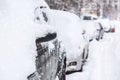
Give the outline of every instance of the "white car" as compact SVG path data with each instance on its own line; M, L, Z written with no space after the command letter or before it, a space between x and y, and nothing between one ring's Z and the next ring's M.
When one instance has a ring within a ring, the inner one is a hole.
M117 25L116 26L116 21L107 19L101 19L96 21L99 23L100 23L100 24L104 29L105 32L115 32L115 28Z
M81 23L80 18L76 15L75 14L63 11L55 10L50 10L49 13L48 18L49 16L48 20L48 24L54 26L54 28L58 34L58 38L61 42L64 45L60 45L65 48L66 54L66 60L67 58L66 65L66 73L68 73L74 71L81 71L82 69L82 67L86 60L88 56L88 52L89 42L86 40L85 39L83 35L82 34L83 29L82 28L83 25Z

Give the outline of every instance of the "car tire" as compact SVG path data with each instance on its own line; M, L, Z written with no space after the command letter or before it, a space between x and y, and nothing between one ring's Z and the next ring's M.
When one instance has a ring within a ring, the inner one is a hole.
M83 51L82 58L81 64L82 62L80 70L78 71L82 72L83 71L83 67L87 60L89 55L89 49L87 49L87 52L85 56L85 48Z
M89 53L89 49L87 49L87 54L85 59L88 59Z
M58 79L61 80L66 80L66 57L65 57L61 65L62 66L60 72L59 70Z
M79 72L83 72L83 68L84 64L82 63L81 67L79 71Z

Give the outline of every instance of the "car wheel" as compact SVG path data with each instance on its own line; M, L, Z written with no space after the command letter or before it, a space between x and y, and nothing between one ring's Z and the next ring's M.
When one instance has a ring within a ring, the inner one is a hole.
M82 62L81 67L79 71L79 72L83 72L83 68L84 64Z
M58 75L59 80L66 80L66 57L65 57L61 64L61 68Z
M87 49L87 50L86 58L84 59L88 59L89 53L89 49Z
M86 62L88 58L88 54L89 50L87 47L87 53L85 49L83 51L82 57L81 66L79 67L81 67L79 71L82 72L83 71L83 67Z

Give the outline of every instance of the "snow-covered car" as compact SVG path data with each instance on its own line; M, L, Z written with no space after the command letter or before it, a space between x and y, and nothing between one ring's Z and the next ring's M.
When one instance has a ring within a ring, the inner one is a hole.
M117 25L116 26L116 21L107 19L101 19L96 21L103 27L104 31L108 33L109 32L115 32L115 28Z
M85 40L89 42L93 41L91 40L98 38L101 34L101 38L102 36L103 29L99 23L95 21L93 21L89 20L91 21L81 20L81 25L84 25L82 26L83 30L83 33L82 33L84 37Z
M81 71L84 63L85 63L86 60L88 56L88 52L89 42L86 40L85 39L82 34L82 30L83 32L82 27L84 25L81 25L80 18L77 16L75 14L64 11L54 10L50 10L49 13L48 24L54 26L54 28L58 33L58 37L61 42L62 45L61 46L65 48L66 56L66 73L68 73L72 71Z
M36 63L36 71L30 75L28 76L28 80L55 80L56 77L58 77L58 80L65 80L66 76L65 78L65 67L66 69L65 62L65 52L61 50L60 46L60 42L57 39L57 33L55 32L51 33L50 31L49 33L42 37L37 38L36 41L37 52Z
M111 33L115 32L115 27L116 25L117 27L116 22L113 21L108 19L99 19L94 21L92 20L81 20L81 25L84 25L82 26L83 30L83 35L86 40L90 42L91 41L94 39L96 39L98 41L101 39L103 39L104 33Z
M114 33L115 31L115 29L116 25L117 27L116 22L113 21L108 19L101 19L94 21L94 23L96 25L94 25L96 29L95 39L99 41L101 39L103 39L104 33Z
M80 22L80 18L74 14L72 13L67 12L58 10L54 10L50 9L46 11L46 10L43 11L44 10L40 8L39 9L39 10L36 10L39 11L40 10L40 12L42 11L45 12L46 16L47 14L47 19L48 19L45 24L51 25L57 33L58 37L57 35L59 41L61 41L61 47L65 49L66 55L66 60L67 58L66 65L66 73L68 73L72 71L81 71L84 63L85 63L86 60L88 56L88 52L89 42L86 40L85 39L82 34L82 26ZM44 17L41 19L45 21L45 16L41 16ZM42 20L40 23L43 22ZM42 13L41 15L43 15Z
M82 25L84 25L83 28L83 34L86 40L90 42L91 41L94 39L98 40L98 41L103 38L105 28L104 30L104 28L100 22L98 21L100 21L96 15L90 14L84 14L80 16ZM93 20L94 20L94 21L93 22Z
M65 80L65 73L66 67L65 63L66 59L64 50L60 47L61 45L61 41L59 41L57 34L58 34L48 23L47 25L48 19L48 17L45 11L44 10L48 9L44 6L40 6L40 7L35 8L35 17L34 21L37 25L39 27L36 32L36 37L37 37L35 41L37 49L36 48L37 54L36 59L35 63L36 61L36 71L28 76L28 80L56 80L54 79L58 77L58 80Z
M35 1L31 0L10 0L12 1L6 0L7 1L2 0L1 2L0 0L0 19L1 17L0 24L1 27L0 32L0 76L0 80L55 80L55 79L58 75L59 80L65 80L65 66L62 64L65 62L64 51L62 51L60 47L60 43L56 36L57 36L57 33L56 32L51 30L51 26L50 26L46 24L41 24L37 22L40 22L33 19L36 19L36 13L34 17L34 10L39 6L35 3L41 4L39 3L40 2L43 3L44 3L44 0L35 0ZM39 2L35 2L38 1L40 1ZM59 63L59 67L58 65Z

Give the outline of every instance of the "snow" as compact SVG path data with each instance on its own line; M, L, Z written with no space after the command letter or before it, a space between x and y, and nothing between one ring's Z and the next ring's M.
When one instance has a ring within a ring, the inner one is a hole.
M100 40L99 42L95 40L90 43L89 54L89 58L87 63L84 67L84 71L80 73L75 73L67 76L67 80L80 80L78 79L85 80L119 80L120 78L119 76L120 72L119 66L120 60L119 55L120 55L119 53L120 47L119 43L120 39L119 35L120 31L120 25L119 27L120 23L115 21L114 20L114 24L116 24L116 32L114 33L106 33L104 36L103 40Z
M84 20L81 20L81 24L83 29L85 32L84 37L86 41L89 41L91 39L97 38L96 37L98 34L97 30L101 28L99 26L97 22L98 21L94 21L90 20L88 21Z
M43 1L45 0L35 0L37 1L29 0L1 0L0 3L0 27L1 25L0 32L0 80L27 80L27 76L28 76L35 71L35 61L36 51L35 40L36 38L45 36L48 32L55 32L55 30L58 34L58 39L62 42L62 46L66 48L67 53L67 57L72 58L78 57L78 53L80 55L79 53L82 53L82 49L84 48L87 43L86 42L82 36L82 32L84 28L85 29L87 33L85 35L85 39L89 39L94 36L94 32L96 29L94 25L94 22L81 22L81 21L78 16L74 15L74 14L62 11L53 10L49 10L49 9L48 5ZM67 80L115 80L119 80L120 68L119 69L120 60L119 56L120 56L119 52L120 48L120 26L120 22L112 21L107 20L109 21L100 21L103 26L107 27L114 26L116 30L115 33L113 33L105 34L103 40L100 40L99 42L95 40L90 43L90 47L89 52L90 55L87 63L84 67L84 70L81 74L80 72L69 75L67 75ZM34 13L34 9L40 6L47 6L47 8L46 12L49 18L49 19L48 23L41 24L41 23L34 22L35 17ZM50 44L50 48L53 48L52 44ZM87 27L82 27L85 26Z
M50 26L46 25L41 25L37 23L34 22L34 10L36 6L37 8L36 2L32 0L1 0L0 3L1 4L0 7L0 27L1 25L0 34L0 80L27 80L27 77L34 72L35 72L35 61L36 51L35 40L37 37L44 36L46 31L52 31L49 29L42 29L43 27L47 28ZM38 5L43 5L44 2L42 3ZM41 2L44 1L42 0L41 0Z
M50 10L49 13L49 20L48 24L54 27L55 31L57 31L58 35L58 38L61 42L62 40L63 47L65 47L65 50L67 53L68 58L73 58L78 57L78 54L79 56L82 52L82 50L85 46L87 44L85 40L83 39L82 34L82 25L80 23L80 18L77 16L75 14L63 11L55 10ZM73 54L74 52L74 56Z
M113 69L118 67L116 63L117 63L113 54L114 54L115 47L114 49L113 47L113 43L116 38L110 37L113 36L119 36L117 35L112 35L112 33L110 34L105 34L105 38L99 42L98 42L94 40L93 43L90 43L90 53L89 51L90 57L87 64L86 64L84 68L84 72L80 73L78 73L72 74L67 76L67 80L80 80L78 79L85 80L117 80L115 74L120 74L117 71L117 69ZM79 57L78 54L83 52L78 51L79 46L83 45L84 41L82 41L83 38L81 36L82 30L84 29L86 30L85 39L87 39L87 42L90 39L95 37L96 33L96 29L98 29L98 25L96 25L97 21L93 22L94 21L81 21L74 15L66 12L53 10L54 11L50 10L52 11L48 13L52 14L48 17L52 17L49 19L53 19L47 23L55 27L56 31L57 31L59 36L59 40L61 40L64 45L65 48L67 53L67 57L68 61L72 60L72 57L74 61L75 59L75 58ZM102 20L100 21L104 28L105 27L109 27L114 25L116 27L115 21L109 21L108 19L108 22L104 20ZM119 40L118 41L114 43L116 45ZM82 48L84 47L86 46L82 46ZM106 38L108 38L109 39L104 39ZM107 41L112 40L109 42ZM81 48L80 50L82 50ZM110 54L112 55L109 55Z

